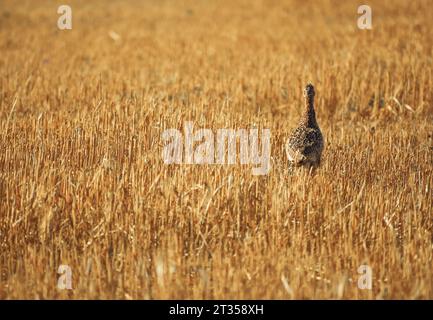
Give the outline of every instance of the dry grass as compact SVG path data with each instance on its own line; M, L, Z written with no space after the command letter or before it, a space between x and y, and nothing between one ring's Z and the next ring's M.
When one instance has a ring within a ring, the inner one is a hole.
M59 31L56 26L58 2L0 2L0 298L147 298L353 298L433 298L432 254L433 250L433 71L433 26L429 1L373 1L373 31L360 31L356 26L358 2L354 1L225 1L130 1L115 4L107 1L68 1L73 10L73 31ZM180 128L191 119L198 128L270 128L272 133L272 171L266 176L253 176L248 166L163 165L161 134L165 128ZM324 162L314 175L286 170L284 147L285 138L296 123L302 103L302 87L310 80L316 85L318 119L326 140ZM56 288L59 264L72 266L73 290L64 292ZM373 269L373 290L357 289L357 267L366 263Z

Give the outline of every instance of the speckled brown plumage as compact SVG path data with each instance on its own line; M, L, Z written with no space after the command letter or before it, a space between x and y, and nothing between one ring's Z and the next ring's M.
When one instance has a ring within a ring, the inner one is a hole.
M292 133L288 139L286 145L286 153L289 161L292 165L297 166L315 167L319 165L324 145L322 134L316 120L314 105L315 90L312 84L308 84L304 90L305 104L305 109L297 128Z

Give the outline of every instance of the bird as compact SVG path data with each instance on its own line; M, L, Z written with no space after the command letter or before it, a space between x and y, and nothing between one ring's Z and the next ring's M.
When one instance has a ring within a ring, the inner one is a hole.
M286 152L289 163L293 166L298 167L317 168L320 164L322 152L324 148L324 143L322 134L316 119L314 104L315 93L314 86L310 83L306 85L304 91L305 105L302 116L298 125L290 135L286 142Z

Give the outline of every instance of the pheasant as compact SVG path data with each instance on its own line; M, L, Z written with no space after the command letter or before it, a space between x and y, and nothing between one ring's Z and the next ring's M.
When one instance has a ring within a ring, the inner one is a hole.
M320 163L321 156L324 146L322 134L316 120L314 105L315 90L312 84L308 84L304 90L305 104L305 109L297 128L292 132L286 143L286 152L288 159L294 166L317 167Z

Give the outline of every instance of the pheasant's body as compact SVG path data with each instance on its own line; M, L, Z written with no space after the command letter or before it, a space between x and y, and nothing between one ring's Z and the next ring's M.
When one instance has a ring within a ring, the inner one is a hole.
M305 90L305 97L306 103L304 113L298 126L292 133L286 143L286 151L289 161L296 166L305 166L309 167L314 166L314 167L319 165L324 145L322 134L316 120L314 108L314 94L315 96L314 88L310 83Z

